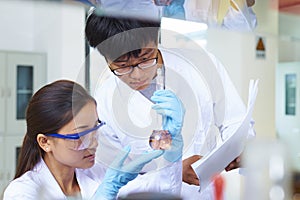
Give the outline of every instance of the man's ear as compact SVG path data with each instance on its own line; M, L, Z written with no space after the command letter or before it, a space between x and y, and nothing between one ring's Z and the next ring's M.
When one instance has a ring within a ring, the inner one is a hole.
M48 137L43 134L38 134L37 137L37 142L42 149L46 152L49 152L51 150L50 147Z

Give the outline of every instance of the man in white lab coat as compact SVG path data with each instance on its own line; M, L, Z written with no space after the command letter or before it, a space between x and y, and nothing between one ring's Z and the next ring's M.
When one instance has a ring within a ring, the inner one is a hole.
M137 153L149 149L148 138L155 124L151 111L151 107L154 103L151 98L156 86L156 68L162 68L165 75L165 85L166 89L172 90L182 101L186 111L182 133L184 141L184 161L185 165L182 172L184 179L182 180L188 184L199 185L199 181L191 168L191 164L216 147L218 139L222 141L229 136L242 119L246 111L243 103L221 63L211 54L200 48L194 51L180 50L169 50L158 47L158 34L160 23L155 21L150 21L146 19L138 19L97 15L97 10L88 17L85 32L91 46L96 48L104 57L112 73L106 76L100 76L99 84L95 92L95 96L99 105L101 118L107 121L109 131L105 131L102 147L106 145L110 154L125 145L130 144L133 152ZM135 187L140 184L134 181L120 189L120 194L126 194L133 186L137 191L148 191L151 186L156 185L158 191L179 194L181 189L181 161L170 162L162 160L157 162L152 162L144 168L144 173L139 180L148 183L148 187ZM186 199L212 199L211 192L199 193L191 185L192 191ZM253 124L250 124L249 135L254 135ZM182 194L185 198L188 190L184 189ZM233 167L229 166L229 170L236 167L233 160ZM101 162L108 162L104 158Z

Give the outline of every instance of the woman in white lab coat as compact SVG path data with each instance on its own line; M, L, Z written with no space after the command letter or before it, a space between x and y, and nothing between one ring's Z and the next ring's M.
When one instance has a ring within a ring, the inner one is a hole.
M119 148L131 143L133 152L137 153L149 149L148 139L154 124L151 120L151 107L153 106L152 95L156 87L157 68L162 68L165 73L165 85L166 89L172 90L182 101L186 111L182 132L184 143L184 162L191 160L195 161L213 149L217 144L217 138L226 139L238 125L245 113L246 109L223 66L216 58L202 49L189 51L179 50L168 50L157 47L157 36L159 28L159 23L133 19L121 19L117 17L105 16L99 16L91 14L87 21L86 30L87 39L92 47L96 47L104 57L113 74L108 75L108 79L104 79L100 76L99 85L94 94L99 105L99 115L109 123L109 131L103 131L107 139L105 145L109 148ZM167 163L163 161L151 162L148 167L143 169L143 181L148 182L149 188L153 183L166 192L181 193L181 176L178 160L172 163ZM198 186L199 182L189 163L183 167L183 181ZM199 199L196 186L187 194L183 189L183 196L188 195L187 199ZM121 189L119 193L126 193L138 183L134 180ZM254 136L253 124L250 124L249 134ZM148 190L144 186L140 190ZM133 132L138 134L132 136Z
M9 184L4 193L4 200L17 199L23 200L36 199L50 200L57 199L115 199L119 189L129 181L135 178L140 170L146 163L159 156L164 152L161 151L154 151L146 153L141 157L137 158L134 162L124 165L123 164L131 148L126 147L121 155L111 164L111 168L106 171L103 166L95 162L95 155L98 144L97 139L100 128L106 124L100 121L96 110L96 102L80 85L70 81L62 80L54 82L43 87L37 92L34 95L30 101L26 112L27 132L24 139L19 157L19 160L14 180Z

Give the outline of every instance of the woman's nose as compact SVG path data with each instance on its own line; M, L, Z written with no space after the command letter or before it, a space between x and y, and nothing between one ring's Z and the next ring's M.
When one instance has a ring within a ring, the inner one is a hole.
M89 148L97 148L98 144L98 137L99 139L98 134L99 134L96 130L96 132L91 134L90 139L90 143Z

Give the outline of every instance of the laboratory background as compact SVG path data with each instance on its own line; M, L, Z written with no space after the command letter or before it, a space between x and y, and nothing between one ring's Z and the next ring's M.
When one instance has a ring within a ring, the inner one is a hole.
M283 174L281 179L288 179L288 186L282 186L285 191L274 193L280 195L285 192L293 195L293 199L300 199L300 186L296 184L300 179L300 145L300 9L300 0L256 0L253 9L257 17L257 25L253 31L239 31L216 28L210 28L197 20L197 0L186 0L186 20L163 18L160 44L166 47L187 47L200 46L207 49L220 59L226 68L245 104L247 104L249 83L251 79L259 79L258 93L253 113L253 119L255 120L256 142L249 144L248 156L245 160L250 165L249 169L254 166L261 166L254 171L263 178L252 181L258 181L257 185L269 193L273 183L277 181L272 179L272 170L279 171ZM84 33L85 21L88 14L88 6L81 1L48 1L44 0L32 1L0 0L0 7L0 176L0 194L14 176L18 154L26 130L25 117L26 103L37 89L46 84L59 79L67 79L76 81L86 87L89 91L93 91L99 79L97 74L102 73L98 63L105 62L98 53L87 45ZM240 175L238 169L230 172L223 173L226 181L225 193L226 199L244 199L249 189L247 181ZM280 162L290 166L282 170L272 168L270 162L276 166ZM277 160L272 157L273 153L277 155ZM252 187L252 193L257 189Z

